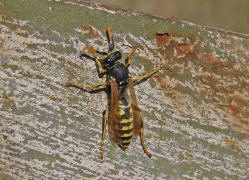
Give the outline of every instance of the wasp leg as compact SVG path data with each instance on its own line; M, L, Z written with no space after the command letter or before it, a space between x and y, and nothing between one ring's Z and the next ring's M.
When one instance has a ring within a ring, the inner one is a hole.
M114 43L113 38L111 31L111 27L108 27L106 31L106 33L108 44L108 52L109 52L113 51L114 47Z
M95 84L87 84L73 83L68 82L66 85L68 87L84 88L94 89L100 86L104 86L108 85L108 82L104 82Z
M81 60L83 57L86 58L91 59L89 60L95 61L95 58L92 57L86 54L81 54L80 57ZM107 53L106 52L102 52L96 51L96 53L103 55L107 55Z
M134 78L133 81L134 83L138 81L141 81L148 78L160 70L162 67L159 67L157 68L151 72L149 73L147 73L141 76Z
M108 53L99 51L96 50L96 53L103 55L108 55Z
M86 54L81 54L80 57L81 60L83 57L86 58L91 59L89 60L95 61L95 58L92 57Z
M92 59L96 59L97 57L96 58L96 53L103 55L108 55L108 53L99 51L94 49L93 47L87 47L89 46L85 47L82 49L83 56L84 55L85 55L89 57ZM91 52L93 56L94 57L91 57L87 55L86 55L85 50L87 50L91 51Z
M96 51L93 47L89 47L87 46L83 48L82 51L83 54L87 54L86 53L85 51L88 50L90 51L95 59L97 58L96 53L97 53L97 49Z
M130 52L125 60L125 66L128 67L130 66L131 62L131 55L135 52L136 48L132 48Z
M101 63L100 60L99 61L96 55L96 53L102 54L103 53L104 55L104 52L100 52L96 50L92 47L85 47L82 49L82 53L85 54L86 54L85 51L85 50L89 50L92 54L93 55L93 59L94 59L96 64L98 75L100 78L104 76L103 75L107 72L107 69L103 68Z
M106 105L106 110L103 112L104 116L103 122L102 125L102 136L101 140L100 155L100 159L103 159L103 154L104 140L106 131L106 127L108 118L109 110L108 105Z
M142 147L147 156L150 158L152 157L152 154L148 152L148 151L145 145L144 140L144 114L141 110L141 115L142 113L141 117L142 116L141 120L142 118L142 125L140 133L140 139Z

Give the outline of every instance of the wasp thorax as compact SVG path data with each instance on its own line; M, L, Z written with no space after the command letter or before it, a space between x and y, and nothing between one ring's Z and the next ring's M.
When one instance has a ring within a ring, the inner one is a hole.
M121 63L119 63L115 64L110 70L109 73L108 73L110 77L114 78L116 82L119 87L124 86L126 86L128 81L129 76L129 72L127 68Z

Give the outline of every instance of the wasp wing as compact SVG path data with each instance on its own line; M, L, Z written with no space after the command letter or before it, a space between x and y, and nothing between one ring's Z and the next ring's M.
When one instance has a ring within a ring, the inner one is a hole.
M131 105L133 113L134 128L134 132L133 137L135 140L136 138L140 133L143 126L142 118L141 113L142 115L142 112L138 105L135 92L134 89L133 81L132 78L129 78L128 82L128 86L130 90L131 101Z
M110 105L109 103L110 108L108 122L108 127L110 138L113 144L119 144L121 143L121 139L120 137L121 135L119 129L120 116L117 115L118 107L119 95L119 91L117 83L114 81L110 81L110 88L111 93L110 100Z

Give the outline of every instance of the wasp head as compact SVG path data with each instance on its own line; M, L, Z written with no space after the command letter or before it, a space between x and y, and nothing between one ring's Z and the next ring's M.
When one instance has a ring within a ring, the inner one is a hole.
M120 60L122 56L120 52L118 51L116 51L110 54L110 55L103 59L103 62L107 64L112 66L113 65L119 60Z

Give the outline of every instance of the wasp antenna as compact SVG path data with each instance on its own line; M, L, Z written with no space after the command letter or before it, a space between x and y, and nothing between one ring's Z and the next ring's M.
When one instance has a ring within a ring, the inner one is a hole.
M112 31L111 27L108 27L106 31L106 33L108 44L108 52L109 52L113 51L114 47L113 35L112 34L111 29Z

